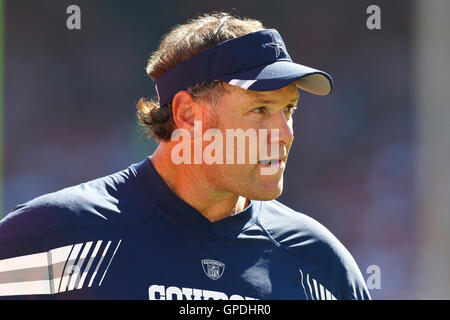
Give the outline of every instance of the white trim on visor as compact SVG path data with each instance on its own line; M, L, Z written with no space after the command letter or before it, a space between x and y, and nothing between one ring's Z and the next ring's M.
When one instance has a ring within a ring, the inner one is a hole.
M251 85L257 81L258 80L245 80L237 79L233 79L228 82L228 83L232 85L238 86L242 88L247 90Z
M313 73L302 76L300 79L292 82L294 82L298 88L313 94L323 96L328 95L331 91L331 86L330 82L323 74L319 73ZM238 86L246 90L258 80L249 80L237 79L233 79L227 82L232 85Z

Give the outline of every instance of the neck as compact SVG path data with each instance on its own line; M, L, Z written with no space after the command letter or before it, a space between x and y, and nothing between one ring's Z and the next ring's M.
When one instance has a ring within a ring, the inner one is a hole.
M242 211L249 205L250 201L243 197L233 193L218 189L208 181L202 173L202 165L193 165L185 164L175 165L171 159L171 148L170 143L162 142L158 147L150 159L156 170L163 180L176 195L198 211L211 222L217 221Z

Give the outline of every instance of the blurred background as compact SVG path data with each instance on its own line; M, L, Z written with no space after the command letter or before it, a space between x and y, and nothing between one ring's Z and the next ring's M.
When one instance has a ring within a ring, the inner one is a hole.
M353 254L366 280L372 274L366 270L371 265L380 266L382 287L369 290L374 299L450 299L450 293L450 39L450 0L418 1L313 0L279 1L204 0L200 1L50 0L2 0L0 4L0 75L0 127L1 131L0 218L17 205L35 197L121 170L151 154L157 143L144 137L136 122L136 103L140 97L155 97L153 82L146 76L145 68L148 57L157 47L162 36L174 26L202 13L224 10L238 15L261 20L265 26L279 29L294 61L326 71L334 77L334 92L325 98L303 93L294 120L295 138L285 176L285 191L279 200L292 208L310 215L331 230ZM81 8L81 30L68 30L66 8L74 3ZM369 30L366 25L368 5L377 4L381 10L381 29Z

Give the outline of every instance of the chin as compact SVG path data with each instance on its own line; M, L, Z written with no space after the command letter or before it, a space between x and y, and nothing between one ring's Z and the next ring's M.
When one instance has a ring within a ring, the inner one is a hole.
M277 198L281 195L281 192L277 192L279 193L275 193L271 195L264 196L260 196L259 199L253 199L255 200L264 201L268 201L273 200Z
M258 192L254 194L251 195L254 197L246 197L253 200L264 201L268 201L273 200L279 197L282 193L283 189L282 185L280 185L276 188L273 188L269 190L257 190Z

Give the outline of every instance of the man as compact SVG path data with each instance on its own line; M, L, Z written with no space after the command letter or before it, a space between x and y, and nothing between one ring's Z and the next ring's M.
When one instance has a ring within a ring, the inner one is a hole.
M149 299L153 300L198 299L370 299L369 294L357 265L351 255L327 229L311 218L274 201L282 192L284 170L293 140L292 115L297 103L299 89L320 95L327 95L332 89L331 77L324 72L293 63L278 32L273 29L265 29L259 21L238 18L225 14L203 15L171 30L148 61L147 72L155 82L159 101L141 99L138 104L138 117L148 133L161 142L152 156L117 173L39 197L16 207L0 224L0 296L22 298L93 299Z

